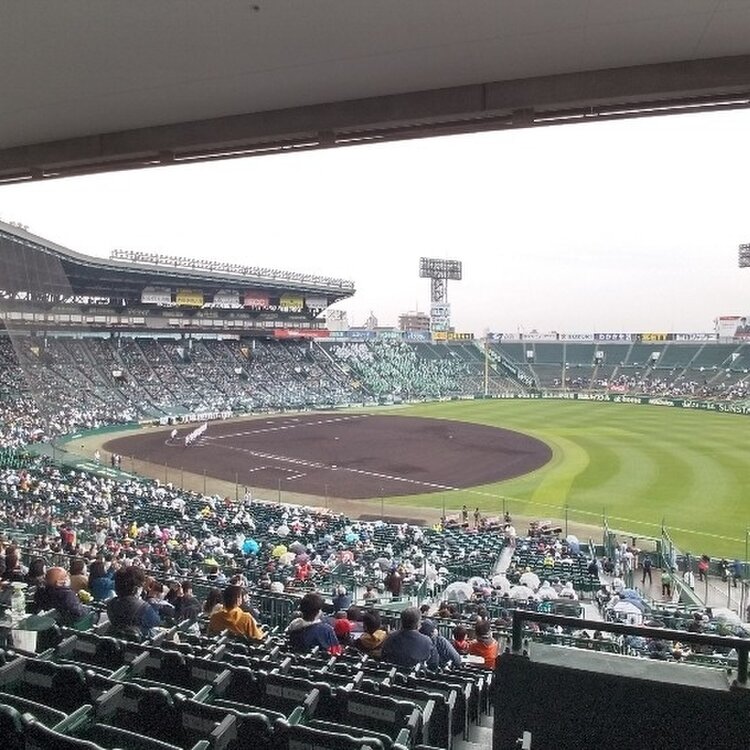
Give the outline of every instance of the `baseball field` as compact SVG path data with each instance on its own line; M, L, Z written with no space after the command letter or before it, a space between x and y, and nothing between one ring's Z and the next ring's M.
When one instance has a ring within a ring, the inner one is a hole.
M414 406L398 413L452 419L516 430L540 439L552 448L552 459L536 471L511 479L446 495L447 508L460 508L464 502L492 513L505 506L514 515L564 518L566 505L571 521L599 524L605 514L611 527L658 538L663 520L677 546L694 554L707 553L745 559L746 530L750 524L750 422L746 416L698 412L664 407L603 403L552 401L484 401L439 403ZM435 504L435 494L408 497L408 504Z
M371 498L380 509L385 501L391 518L416 507L458 511L465 504L495 517L507 511L514 517L542 518L601 527L604 517L612 529L658 538L664 522L676 544L685 552L744 559L750 515L750 422L746 416L640 405L569 401L480 400L434 403L376 410L272 417L232 423L213 423L195 447L184 449L182 431L176 441L168 440L168 431L118 438L103 447L170 467L190 466L192 472L226 479L238 477L240 484L279 490L299 498Z

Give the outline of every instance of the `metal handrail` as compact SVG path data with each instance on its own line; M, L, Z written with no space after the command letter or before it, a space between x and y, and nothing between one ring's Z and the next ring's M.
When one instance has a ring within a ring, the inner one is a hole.
M750 649L750 640L731 637L652 627L574 618L525 610L515 609L512 616L512 626L511 649L514 654L522 654L524 637L523 628L524 622L534 622L555 625L577 629L591 629L619 634L653 638L663 640L684 642L723 648L736 649L738 655L737 676L737 684L746 686L748 677L748 660Z

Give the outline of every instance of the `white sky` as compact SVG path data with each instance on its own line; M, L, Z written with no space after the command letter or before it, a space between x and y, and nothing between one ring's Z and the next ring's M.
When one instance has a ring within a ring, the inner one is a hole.
M32 232L81 252L106 256L114 247L195 256L348 278L355 282L356 296L336 306L348 311L350 324L361 324L372 309L382 325L395 324L399 313L413 308L429 311L429 281L418 277L418 258L423 255L462 259L465 279L448 283L453 323L458 331L556 330L562 332L623 331L710 331L716 315L750 313L750 275L737 268L737 245L749 241L750 110L554 127L432 139L145 170L0 187L0 218L25 223Z

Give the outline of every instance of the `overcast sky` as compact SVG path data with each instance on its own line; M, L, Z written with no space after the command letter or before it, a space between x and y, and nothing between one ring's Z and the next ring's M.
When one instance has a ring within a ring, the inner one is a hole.
M417 276L420 255L462 259L465 279L448 283L453 323L458 331L551 331L710 331L718 314L750 314L750 272L737 269L737 244L750 241L750 148L750 111L738 111L530 129L179 166L0 187L0 218L28 224L30 231L78 251L107 256L113 247L203 257L348 278L355 282L356 296L336 306L347 310L351 324L361 324L372 309L381 325L396 325L398 313L416 308L429 311L429 281Z

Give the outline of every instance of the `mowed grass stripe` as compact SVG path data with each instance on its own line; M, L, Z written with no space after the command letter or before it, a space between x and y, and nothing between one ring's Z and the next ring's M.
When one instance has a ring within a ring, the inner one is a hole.
M490 400L486 401L427 404L401 409L397 413L468 421L526 432L550 444L554 457L547 465L530 474L490 486L446 494L413 496L399 502L440 507L445 498L446 507L457 510L464 502L479 506L487 512L499 513L504 496L511 512L549 517L554 509L570 508L570 517L581 521L601 518L604 507L609 518L630 520L634 531L654 536L663 517L670 527L684 529L673 533L676 542L689 546L691 552L743 557L745 529L750 525L750 421L747 417L662 407L560 401ZM629 530L613 519L613 526Z

